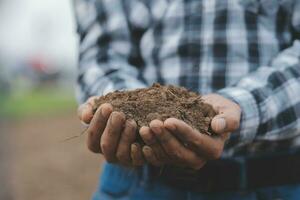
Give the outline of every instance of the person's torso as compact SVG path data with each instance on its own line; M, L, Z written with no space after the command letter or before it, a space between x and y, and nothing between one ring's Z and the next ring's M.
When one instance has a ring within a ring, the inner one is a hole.
M157 82L180 85L199 92L203 94L213 92L219 89L236 84L241 78L263 66L269 66L272 59L277 55L279 51L292 44L292 37L290 27L290 20L292 1L288 0L261 0L259 1L253 0L153 0L151 1L143 1L147 8L149 20L149 26L145 33L142 35L140 45L140 52L145 63L143 72L143 76L148 83Z
M139 51L144 63L141 69L141 74L147 83L159 82L163 84L172 84L179 85L203 94L214 92L225 87L233 86L242 78L262 67L271 67L272 60L279 52L292 44L293 40L291 28L292 0L168 0L132 0L129 9L130 21L133 27L144 26L145 30L139 43ZM253 144L246 150L269 149L273 145L275 150L278 144L273 142L265 144Z

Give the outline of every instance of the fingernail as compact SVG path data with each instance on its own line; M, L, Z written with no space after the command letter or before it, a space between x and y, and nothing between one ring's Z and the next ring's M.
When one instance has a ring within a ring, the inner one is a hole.
M153 131L158 134L160 134L162 131L160 127L152 127Z
M138 146L137 148L137 143L136 145L135 143L131 145L132 152L133 151L135 151L136 153Z
M174 125L167 125L166 128L172 131L175 131L176 130L176 126Z
M114 112L112 112L110 118L111 123L116 123L117 119L117 114Z
M127 122L128 124L132 125L136 125L136 122L132 119L128 119Z
M226 126L226 122L224 118L217 118L216 123L216 131L221 131L225 130Z
M84 109L81 116L82 116L82 118L86 119L86 115L87 116L91 113L86 109Z
M100 112L100 113L103 117L103 111L102 107L97 108L100 110L98 111L96 109L96 112L99 112Z
M121 114L116 112L112 112L111 117L111 123L115 124L116 123L121 123L125 122L125 120L121 115Z
M107 109L103 109L103 107L100 107L100 112L103 117L108 117L109 113L109 110Z
M150 154L150 148L148 146L144 146L143 148L143 152L148 155Z

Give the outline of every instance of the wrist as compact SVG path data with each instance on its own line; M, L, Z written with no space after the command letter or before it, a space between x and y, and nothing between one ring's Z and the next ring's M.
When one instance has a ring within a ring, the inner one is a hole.
M231 87L229 88L225 88L221 90L220 89L217 93L229 99L239 105L241 109L241 113L240 126L235 132L235 133L231 135L230 140L235 140L231 142L242 144L240 143L248 143L252 141L255 137L256 132L259 125L259 112L257 104L255 99L253 95L248 91L242 88L235 87Z

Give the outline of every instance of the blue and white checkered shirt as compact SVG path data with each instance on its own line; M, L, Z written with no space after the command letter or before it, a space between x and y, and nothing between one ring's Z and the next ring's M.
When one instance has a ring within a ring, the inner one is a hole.
M80 47L78 81L77 89L79 101L83 103L89 96L102 95L115 90L140 88L149 86L154 82L179 85L203 94L212 93L218 93L238 103L242 109L242 116L240 129L231 136L224 155L242 155L269 150L295 149L300 143L300 98L300 0L77 0L75 6L80 38Z

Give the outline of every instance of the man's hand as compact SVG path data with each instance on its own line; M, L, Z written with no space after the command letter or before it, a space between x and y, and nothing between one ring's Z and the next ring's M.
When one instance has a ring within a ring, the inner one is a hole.
M232 132L239 128L240 117L241 113L240 107L235 103L217 94L211 94L209 95L203 96L204 101L209 104L212 105L217 114L212 120L211 127L216 134L212 136L200 133L184 122L174 118L170 118L162 122L158 120L155 120L150 123L150 128L144 128L140 130L140 134L147 145L143 150L144 155L147 161L154 165L158 166L166 164L184 165L196 169L203 167L207 160L219 159L223 151L224 144L231 132Z
M220 95L216 94L208 94L210 95L205 95L201 98L203 99L205 103L210 104L216 112L218 114L212 119L211 126L212 130L216 133L220 134L229 133L233 132L238 129L240 124L241 110L239 105L232 101Z
M102 153L107 161L113 163L118 163L127 166L138 166L143 165L144 161L140 144L134 143L136 139L136 130L137 126L134 120L127 120L124 114L120 112L113 112L113 107L109 104L103 104L99 107L95 113L93 113L93 105L94 107L96 97L92 97L87 100L87 102L79 106L78 111L78 115L80 120L85 123L89 125L85 132L87 133L88 137L87 141L87 145L90 150L95 153Z

